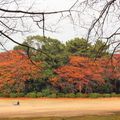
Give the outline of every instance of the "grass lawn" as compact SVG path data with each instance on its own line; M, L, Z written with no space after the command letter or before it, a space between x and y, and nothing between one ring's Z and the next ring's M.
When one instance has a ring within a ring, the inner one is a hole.
M73 117L50 117L36 118L0 118L0 120L120 120L120 113L118 114L108 115L106 115L102 116L104 115L98 116L99 115L91 116L87 116Z

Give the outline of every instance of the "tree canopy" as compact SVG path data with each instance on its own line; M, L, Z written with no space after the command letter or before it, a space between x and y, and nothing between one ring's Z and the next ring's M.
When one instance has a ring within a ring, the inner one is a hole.
M27 93L35 91L36 92L42 92L40 91L46 92L43 94L54 93L61 93L59 92L66 93L86 93L97 92L101 93L106 92L106 93L110 92L114 92L119 93L120 89L119 88L120 71L119 66L120 68L119 61L119 54L113 55L113 59L110 59L110 53L108 52L109 46L104 41L98 40L94 43L88 43L86 39L80 38L75 38L70 40L65 43L61 43L59 40L48 37L43 37L38 35L36 36L28 36L22 44L36 49L30 49L28 54L28 50L23 46L19 45L14 47L14 50L6 52L0 53L0 87L1 91L7 94L11 92L15 92L19 93L22 92ZM101 51L102 48L102 53Z
M34 63L38 66L37 67L33 64L31 62L24 51L20 50L16 50L18 51L12 51L1 53L0 54L0 60L1 58L0 65L0 90L2 90L2 92L22 92L24 91L26 86L25 87L25 82L28 80L33 79L35 80L39 78L40 76L41 78L40 70L41 72L41 62L37 63L37 62Z

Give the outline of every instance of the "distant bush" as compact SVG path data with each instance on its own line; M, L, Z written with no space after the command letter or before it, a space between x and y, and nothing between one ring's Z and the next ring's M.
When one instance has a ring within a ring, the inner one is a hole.
M117 94L117 97L120 97L120 94Z
M117 94L117 97L120 97L120 94Z
M74 93L69 93L64 95L66 96L64 97L71 98L75 98L76 97Z
M50 89L48 87L47 89L43 89L42 91L43 97L46 97L50 95L51 93Z
M111 94L102 94L102 97L111 97Z
M76 97L79 98L87 98L88 96L88 94L78 93L76 93Z
M111 97L117 97L118 95L119 94L113 93L111 93Z
M88 97L91 98L97 98L102 97L102 95L98 93L92 93L88 94Z
M120 97L120 94L112 93L110 94L106 93L102 94L98 93L92 93L88 94L80 93L73 94L75 93L65 93L67 94L63 93L59 93L52 91L51 90L47 88L48 89L44 89L40 92L30 92L25 95L25 93L0 93L0 97L12 97L10 98L22 97L37 98L43 97L54 98L98 98L103 97L101 98L116 97Z
M23 93L17 93L17 97L24 97L26 95Z
M120 94L112 93L111 92L111 97L120 97Z
M57 93L57 97L65 97L65 94L63 93Z
M82 93L76 93L76 97L84 98L88 98L88 94Z
M53 94L51 94L47 97L52 98L57 98L57 96L54 92Z
M3 97L10 97L10 93L3 93Z
M10 93L9 97L14 98L18 97L17 96L17 93Z
M0 93L0 97L3 97L4 96L3 93Z
M27 93L26 97L34 98L38 97L37 96L36 92L29 92L31 93Z
M38 98L40 97L44 97L43 96L42 92L37 92L36 95Z

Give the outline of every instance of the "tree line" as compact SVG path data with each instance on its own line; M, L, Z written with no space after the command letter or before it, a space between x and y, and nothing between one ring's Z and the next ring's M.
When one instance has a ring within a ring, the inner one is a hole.
M13 50L0 53L0 88L2 96L10 96L11 93L22 95L28 95L31 93L39 93L38 97L39 96L46 96L60 94L58 95L65 94L73 94L86 93L84 94L93 93L120 93L120 64L119 62L120 58L120 54L114 54L111 58L111 54L109 51L109 47L106 43L101 40L98 40L94 43L89 43L86 39L82 38L75 38L70 40L65 43L60 42L59 40L48 37L43 37L38 35L36 36L30 36L25 39L22 46L15 46ZM29 46L29 55L28 53L28 49L26 49L25 45Z

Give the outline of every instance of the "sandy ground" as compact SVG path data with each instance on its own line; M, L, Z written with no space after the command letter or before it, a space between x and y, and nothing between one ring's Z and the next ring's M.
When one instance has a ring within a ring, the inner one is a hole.
M73 99L60 98L54 99L50 99L44 98L34 99L20 98L14 99L0 98L0 117L38 117L57 116L72 116L89 115L93 115L110 114L116 112L120 112L120 98L108 98L90 99L85 98L77 99L79 98ZM18 99L20 101L20 105L19 106L13 105L15 104Z

